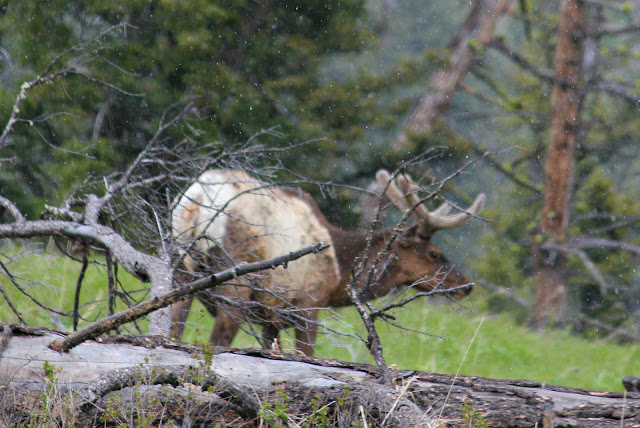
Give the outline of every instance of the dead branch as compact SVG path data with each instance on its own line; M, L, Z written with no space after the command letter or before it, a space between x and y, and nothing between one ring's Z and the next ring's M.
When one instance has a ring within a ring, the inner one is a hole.
M457 287L446 289L441 288L442 284L440 280L433 290L426 292L418 292L404 299L386 304L371 311L370 315L373 319L380 318L384 320L391 316L387 315L390 310L403 307L417 299L425 297L443 295L445 296L450 293L459 290L471 287L474 283L471 283Z
M74 222L58 220L35 220L29 221L0 224L0 238L29 238L51 236L59 236L91 240L111 250L126 270L143 281L152 281L161 275L170 273L166 267L162 269L160 260L136 249L113 229L99 224L91 225L82 224Z
M38 306L47 311L53 314L58 315L65 315L65 314L52 308L46 306L36 299L33 294L28 292L24 287L21 287L17 280L4 263L0 261L0 267L5 275L9 280L21 293L27 297Z
M76 331L77 330L79 317L80 316L79 311L80 295L82 284L87 268L89 264L88 259L88 250L85 249L83 252L82 265L76 284L74 299L73 316L73 330Z
M553 74L551 70L543 70L539 69L521 55L508 47L505 41L501 39L494 39L487 45L501 53L507 58L524 70L532 74L548 84L553 85L557 83L562 84L569 84L569 82L564 82ZM631 88L627 88L623 84L606 80L599 75L594 81L585 83L585 89L592 89L599 92L603 92L615 97L622 99L635 108L640 104L640 98L632 93Z
M570 321L571 324L576 326L587 325L596 329L600 329L610 333L611 335L619 337L625 340L636 342L640 342L640 336L623 329L590 318L584 315L578 315ZM519 296L509 288L504 286L493 284L485 280L481 280L477 282L483 286L494 292L505 295L511 299L512 301L528 311L533 310L533 304Z
M473 28L471 31L461 31L457 33L459 40L452 53L450 65L447 69L437 73L429 80L427 90L417 106L411 113L404 127L407 131L415 133L425 131L431 128L434 119L448 111L455 91L458 84L463 78L479 52L476 48L481 48L489 42L497 23L506 11L510 0L492 0L482 8L483 13L478 13L473 7L463 27ZM409 139L406 131L401 131L390 146L398 150ZM477 42L478 46L474 48L472 40Z
M84 341L89 340L159 309L164 308L181 299L246 274L276 267L297 259L305 255L326 249L330 245L323 243L319 243L282 256L263 261L242 264L198 280L170 292L162 296L158 296L119 313L108 317L72 334L68 335L65 339L57 340L51 344L50 348L59 352L66 352Z
M189 372L190 368L185 366L167 367L158 368L158 367L147 366L143 367L137 367L117 369L89 383L82 391L82 395L85 402L80 405L86 409L96 401L110 392L120 390L128 386L134 386L143 379L146 384L166 384L175 386L182 382L191 381L193 376L189 376Z
M620 83L609 81L602 79L600 79L594 83L590 85L595 90L606 93L621 99L625 101L633 107L637 108L640 104L640 97L634 95L631 88L627 87Z
M596 265L588 256L585 251L578 249L573 249L571 252L578 256L582 262L585 267L589 272L594 279L599 285L601 294L604 296L611 287L603 276L600 271Z
M594 320L585 316L578 316L574 322L574 323L578 324L583 323L597 329L601 329L621 338L635 342L640 342L640 336L632 333L623 329L616 327L610 325L597 320Z
M597 38L605 36L612 36L626 34L635 33L640 32L640 24L632 24L623 26L609 27L599 28L588 32L586 36Z
M529 61L517 52L510 48L503 39L493 39L487 45L502 54L524 70L527 71L545 82L552 85L555 83L556 79L553 74L552 70L540 70Z
M72 47L56 55L40 75L34 79L23 83L13 105L10 116L0 137L0 148L7 145L7 138L16 123L21 122L31 123L29 120L19 118L18 115L22 103L26 98L29 91L34 88L41 85L53 82L70 74L82 74L74 67L64 68L56 72L52 72L53 68L60 63L63 58L74 52L78 52L89 51L92 44L98 42L119 29L128 27L129 25L125 23L121 23L116 25L109 27L93 38L85 42Z
M0 195L0 207L2 210L0 214L4 211L7 211L13 218L17 222L21 222L26 220L24 216L16 206L8 199Z
M389 370L395 388L377 383L376 368L368 365L310 358L261 350L234 350L216 354L205 364L193 345L182 345L163 340L156 344L151 340L108 340L103 343L87 342L68 354L56 354L44 345L56 336L50 332L34 331L35 337L17 333L17 326L9 326L1 340L8 345L0 359L0 374L7 382L0 392L33 390L42 391L49 385L42 364L43 358L59 370L55 386L61 390L73 389L81 399L74 404L78 410L106 415L105 404L126 405L126 388L137 388L138 396L167 401L158 391L176 392L176 396L194 392L193 384L200 384L212 399L224 399L228 402L200 416L185 411L185 407L160 406L157 410L159 424L202 425L218 420L224 425L256 425L255 410L267 410L263 403L274 403L278 398L276 387L289 397L287 412L291 417L315 414L319 405L339 403L340 416L353 419L332 419L332 426L352 426L355 417L360 425L399 427L410 426L461 426L464 419L462 407L472 405L489 427L578 426L590 428L620 427L623 413L625 425L640 423L640 393L592 391L548 384L540 381L492 379L474 376L428 373L411 370ZM23 402L3 401L5 411L24 412ZM186 402L195 413L198 396ZM47 415L51 420L58 421L55 415ZM165 387L153 389L157 383ZM18 325L22 332L29 330Z
M494 284L488 281L482 279L478 281L480 285L498 294L502 294L507 296L513 301L523 308L530 312L533 308L533 305L525 299L521 297L517 294L509 287Z
M622 250L630 253L636 256L640 256L640 246L635 245L627 242L610 240L609 239L582 237L577 237L568 241L567 243L563 245L552 243L546 243L541 247L544 249L567 251L571 251L577 249L605 249L603 248Z

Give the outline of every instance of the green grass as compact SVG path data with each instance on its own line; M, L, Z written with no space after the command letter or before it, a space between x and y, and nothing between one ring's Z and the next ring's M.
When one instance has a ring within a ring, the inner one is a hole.
M34 249L3 248L0 252L0 259L24 290L45 306L69 314L73 311L75 291L81 264L66 257L34 253ZM82 285L80 296L80 313L83 319L79 323L79 329L95 320L108 316L108 291L106 270L103 259L98 263L92 263L88 266ZM16 288L2 270L0 270L0 284L6 292L23 319L30 325L70 331L73 325L72 318L52 314L40 307ZM121 268L118 271L119 290L124 289L131 293L131 297L138 300L145 299L148 294L148 284L141 283ZM19 323L18 318L9 307L4 298L0 295L0 322ZM116 300L115 312L125 309L126 305L120 300ZM139 323L140 328L144 330L148 329L148 323L144 320ZM138 331L130 326L126 329L133 333ZM16 256L20 250L21 256Z
M601 340L588 340L564 331L549 331L535 332L517 323L508 315L490 315L477 312L465 305L480 306L472 296L460 305L451 305L427 299L417 301L395 313L397 323L409 330L420 331L424 334L399 329L382 322L377 323L387 363L398 369L410 369L442 373L455 373L496 378L523 379L594 390L622 391L621 377L636 374L640 357L640 345L632 344L622 345ZM315 356L374 364L364 343L356 338L331 334L319 336ZM345 308L334 312L324 311L324 320L330 328L366 338L365 331L355 309ZM195 302L184 338L188 341L207 342L214 322L204 308ZM238 347L258 347L254 337L241 332L231 345ZM288 331L282 339L284 349L291 349L293 345L292 332Z
M476 293L462 302L463 306L422 299L394 313L397 323L410 330L417 330L427 334L422 334L398 329L381 322L377 323L387 363L399 369L411 369L443 373L457 373L498 378L527 379L554 384L598 390L622 391L621 378L627 375L636 375L640 353L640 345L620 345L604 341L594 341L574 336L566 331L534 332L516 323L507 315L487 315L474 308L481 307L482 294ZM25 277L45 282L49 285L29 286L31 292L48 305L66 311L71 311L79 264L59 257L28 256L12 264L12 269ZM364 344L356 338L331 334L319 336L316 356L352 361L373 363ZM83 312L88 318L95 319L107 314L107 288L101 267L93 266L89 269L83 288ZM0 282L30 324L57 328L50 315L16 291L5 275L0 274ZM324 320L330 328L351 334L366 335L354 308L345 308L335 312L323 311ZM207 342L214 321L197 301L193 307L184 339L188 341ZM4 300L0 296L0 322L18 322ZM249 334L241 333L232 345L239 347L257 347L257 342ZM140 289L146 286L121 272L121 278L126 289ZM283 337L283 347L290 350L293 343L289 333ZM71 319L61 319L68 329L71 325Z

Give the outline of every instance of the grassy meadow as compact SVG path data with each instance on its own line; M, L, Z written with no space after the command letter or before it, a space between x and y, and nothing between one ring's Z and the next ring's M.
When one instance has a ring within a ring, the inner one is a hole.
M435 300L421 299L394 313L396 323L404 326L404 330L379 322L378 329L385 351L386 362L396 368L482 376L498 378L527 379L556 384L596 390L622 391L621 377L628 375L638 375L640 345L621 345L603 341L590 341L563 331L533 332L517 324L507 315L482 314L482 293L474 293L459 305ZM73 307L73 297L80 265L76 262L57 256L43 257L35 254L11 260L2 255L2 262L18 277L23 277L22 286L35 297L49 307L69 313ZM348 335L326 334L319 337L316 356L372 363L364 343L356 338L365 334L356 311L352 308L344 308L337 311L323 311L323 319L329 329L340 331ZM89 321L108 314L106 276L102 265L92 264L87 271L81 294L82 315ZM71 330L71 319L49 314L17 290L5 274L0 273L0 283L29 325ZM214 321L197 301L193 308L184 339L191 342L207 342ZM121 270L119 274L123 289L133 291L132 296L138 299L145 297L146 284L141 284ZM17 318L0 295L0 322L17 322ZM246 333L241 333L232 344L237 347L257 347L255 339ZM285 348L292 347L292 339L286 334L282 341ZM147 327L143 321L139 326L143 330ZM117 309L125 308L121 301ZM133 327L128 332L137 333Z

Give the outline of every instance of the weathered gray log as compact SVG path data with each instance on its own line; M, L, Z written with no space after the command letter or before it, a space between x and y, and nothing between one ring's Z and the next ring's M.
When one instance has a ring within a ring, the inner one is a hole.
M238 425L263 418L278 401L288 413L306 422L325 405L332 410L333 423L346 426L365 417L369 426L381 425L385 419L388 426L460 426L464 418L481 415L491 427L621 427L640 426L640 393L600 392L548 385L530 381L493 379L409 371L391 371L394 387L378 384L376 368L368 365L310 358L259 350L219 350L203 355L196 346L183 344L156 337L106 337L97 342L87 341L64 355L53 351L46 346L61 335L52 332L35 330L27 334L24 326L10 326L13 336L3 335L0 350L0 396L10 388L14 391L46 390L49 381L44 369L44 362L55 369L56 387L76 392L76 404L86 410L114 408L133 413L145 409L147 416L153 406L159 407L157 417L180 422L185 417L192 424ZM132 397L154 397L151 403L135 407ZM94 416L86 424L94 423L98 416Z

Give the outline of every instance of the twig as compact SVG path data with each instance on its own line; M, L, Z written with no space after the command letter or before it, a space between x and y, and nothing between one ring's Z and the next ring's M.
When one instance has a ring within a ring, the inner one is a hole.
M640 32L640 24L633 24L629 25L614 27L606 27L587 32L587 36L597 38L597 37L618 35L623 34L631 33Z
M367 423L366 416L364 407L361 403L359 406L359 410L362 417L363 423L364 428L369 428L368 425L368 421Z
M127 23L120 23L106 29L90 40L72 47L60 53L53 58L41 74L31 81L23 83L13 105L10 116L0 137L0 149L5 145L7 138L16 123L26 121L17 117L22 103L26 98L28 92L35 87L43 84L52 82L71 73L78 73L74 68L66 68L51 74L52 69L66 56L72 52L76 52L88 49L88 46L120 28L127 27Z
M88 265L88 247L83 250L82 266L78 278L76 285L75 292L73 314L73 330L76 331L77 330L79 315L79 304L81 288L82 284Z
M605 278L604 278L595 264L588 256L585 251L578 249L573 249L571 252L577 255L581 260L583 264L591 274L591 275L596 281L600 286L600 291L603 296L607 293L607 291L610 287Z
M68 314L66 314L44 305L35 298L22 287L20 285L16 279L11 273L4 263L0 262L0 267L4 272L5 274L16 288L23 294L33 301L36 305L49 312L55 313L55 314L64 316Z
M114 277L114 264L111 253L108 249L105 254L106 266L107 270L108 288L109 297L108 298L108 305L109 315L114 315L115 311L116 285Z
M381 426L384 427L389 419L390 420L399 402L406 393L411 384L419 377L414 375L404 384L402 389L396 398L390 410L382 421Z
M347 289L352 300L364 324L367 331L368 337L366 344L378 367L380 378L380 382L384 384L388 384L389 378L388 367L383 356L383 349L374 324L376 322L364 306L360 298L360 294L355 288L353 283L348 283Z
M488 46L493 48L512 61L521 68L536 76L545 82L552 85L557 81L551 70L541 70L530 63L527 59L508 47L505 41L501 39L493 39Z
M21 314L13 304L2 284L0 282L0 292L9 306L12 311L17 317L18 318L20 323L26 325L28 325L26 321L24 319Z
M533 305L525 299L521 297L507 287L501 285L497 285L483 279L482 279L477 282L481 285L496 293L503 294L507 296L520 306L529 311L533 310Z
M463 364L465 361L468 353L486 317L483 317L477 327L467 347L454 377L443 404L440 410L440 415L439 413L438 419L442 419L442 415L456 380L459 374Z
M201 279L174 290L162 296L156 297L126 310L108 317L100 321L96 322L81 330L68 335L65 339L56 340L48 347L59 352L67 352L84 341L89 340L159 309L164 308L181 299L246 274L284 265L305 255L326 249L330 245L323 243L318 243L288 254L263 261L243 264L234 267Z
M634 334L622 329L600 322L601 321L591 319L585 316L578 316L574 321L576 324L583 323L595 328L602 329L622 338L636 342L640 342L640 336Z
M392 302L372 311L371 315L374 319L379 317L384 319L386 312L392 309L403 307L415 300L419 298L430 296L446 294L457 291L469 288L474 284L471 283L447 289L439 288L442 285L444 278L430 291L426 291L418 292L402 300ZM410 286L413 287L415 283Z
M553 249L568 252L574 251L576 249L588 249L592 248L601 249L608 248L626 251L640 257L640 246L635 245L627 242L616 241L607 239L597 238L579 237L571 240L566 244L562 245L551 243L547 243L542 246L542 249Z
M632 93L627 91L621 84L602 80L600 80L590 85L592 88L602 92L604 92L622 99L632 106L632 107L637 108L640 103L640 98Z

